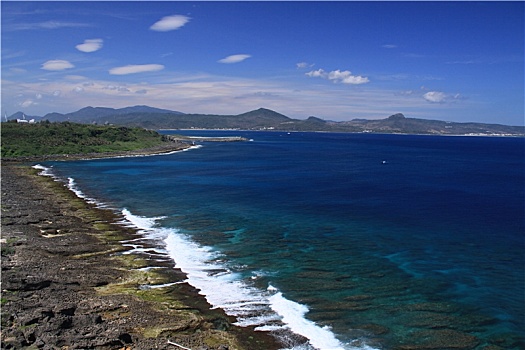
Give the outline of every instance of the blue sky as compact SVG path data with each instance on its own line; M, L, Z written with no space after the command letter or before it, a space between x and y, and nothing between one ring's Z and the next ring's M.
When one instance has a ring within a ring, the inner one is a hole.
M263 107L275 110L293 118L304 119L311 115L330 120L350 120L356 118L379 119L400 112L409 117L463 122L470 121L519 125L524 125L524 2L169 2L136 1L132 2L49 2L1 1L2 57L2 114L22 111L29 115L43 115L50 112L72 112L86 106L123 107L135 105L146 105L189 113L237 114Z

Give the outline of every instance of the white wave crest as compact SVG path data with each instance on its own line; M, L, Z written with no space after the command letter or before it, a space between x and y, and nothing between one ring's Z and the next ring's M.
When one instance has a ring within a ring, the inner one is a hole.
M68 183L67 181L66 187L74 193L78 197L86 201L87 203L94 204L98 207L102 208L107 206L103 203L99 202L96 199L89 197L80 190L77 185L73 177L68 177Z
M47 167L44 166L40 164L36 164L31 167L38 170L42 170L37 174L43 176L47 176L55 178L54 174L52 173L51 168Z
M293 332L308 338L313 346L318 349L343 350L345 349L341 343L329 329L325 327L320 327L313 322L305 318L305 314L309 311L307 306L298 303L284 298L281 292L277 292L269 298L271 303L271 308L281 316L284 323L288 325Z
M309 340L309 344L295 344L289 350L303 349L308 350L346 350L350 349L373 350L369 346L357 347L344 345L337 339L329 327L322 327L305 318L308 307L285 298L280 290L270 284L266 291L253 287L241 279L240 275L230 270L225 263L222 255L210 247L199 245L177 229L159 227L157 222L165 217L144 217L135 215L125 208L122 212L129 224L139 229L150 238L155 237L164 241L167 254L175 261L176 267L181 269L187 276L187 282L198 290L214 308L222 308L228 315L237 317L236 325L245 327L254 326L257 331L281 331L286 330L304 336Z

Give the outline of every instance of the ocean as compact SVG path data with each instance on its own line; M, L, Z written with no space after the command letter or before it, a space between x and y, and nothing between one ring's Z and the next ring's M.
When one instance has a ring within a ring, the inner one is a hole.
M283 349L422 349L435 348L480 349L490 345L512 350L525 348L525 138L281 132L213 131L163 131L162 132L204 136L244 136L249 142L205 142L186 151L157 156L43 163L47 170L84 198L121 213L126 224L139 228L146 238L157 242L159 254L169 255L188 276L188 282L200 290L210 303L236 317L239 326L255 326L258 330L272 332L283 341ZM304 336L308 341L289 336L290 332Z

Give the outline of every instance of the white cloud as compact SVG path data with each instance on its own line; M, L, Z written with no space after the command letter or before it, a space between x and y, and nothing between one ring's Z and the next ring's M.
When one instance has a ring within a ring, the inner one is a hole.
M50 60L42 64L42 68L40 69L51 71L59 71L72 68L76 67L73 64L66 60Z
M349 75L341 80L342 83L347 84L358 85L368 83L370 80L366 77L359 76L355 76Z
M318 69L318 70L308 72L304 74L310 77L318 77L325 78L327 77L327 73L322 69Z
M153 24L150 28L151 30L164 32L167 31L176 30L180 28L189 22L190 18L186 16L180 15L173 15L164 17L160 20Z
M86 39L83 44L80 44L75 47L80 51L88 53L97 51L101 49L103 45L103 40L101 39Z
M116 85L108 85L104 87L103 88L103 89L108 90L112 90L120 92L130 92L130 90L124 86ZM93 85L92 85L90 86L95 86Z
M145 64L143 65L130 65L118 67L113 68L109 70L109 73L113 75L123 75L139 73L148 72L159 71L164 69L165 67L163 65L157 64Z
M396 94L403 96L410 96L414 94L414 91L412 90L402 90L404 91L400 91Z
M76 87L72 90L77 93L81 93L84 92L84 88L79 86Z
M332 81L335 83L339 83L357 85L367 83L369 82L369 79L366 77L352 75L350 71L346 71L336 70L329 72L327 72L322 69L317 70L309 72L305 74L310 77L318 77Z
M444 103L446 100L447 96L445 93L437 91L429 91L423 95L423 98L429 102L434 103Z
M19 104L20 107L27 108L31 106L32 105L37 104L34 101L30 100L26 100Z
M397 45L393 44L386 44L382 45L382 47L388 49L392 49L397 48Z
M328 75L328 79L333 81L336 82L340 82L346 84L352 84L356 85L366 83L370 82L368 81L370 80L366 77L358 76L351 75L351 71L346 71L334 70L336 71L331 71Z
M231 55L218 61L219 63L223 63L228 64L241 62L251 57L251 55L243 54L239 54L235 55Z
M301 63L297 63L296 65L298 69L309 68L313 67L316 64L312 64L305 62L299 62Z
M54 97L58 97L62 94L61 90L56 90L55 91L54 90L52 94Z
M447 103L455 103L459 101L467 99L467 98L459 93L451 94L446 93L438 91L430 91L423 94L423 98L427 101L433 103L438 103L442 104Z

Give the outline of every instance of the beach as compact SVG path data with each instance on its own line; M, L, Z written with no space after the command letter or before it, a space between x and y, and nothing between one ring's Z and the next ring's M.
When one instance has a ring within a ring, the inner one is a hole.
M212 309L198 291L187 283L185 274L176 268L173 260L155 258L146 245L141 253L131 252L122 242L140 239L141 234L135 229L119 224L122 219L119 214L107 209L102 209L79 198L62 183L38 174L39 170L14 162L2 162L2 202L1 209L2 223L2 319L1 348L6 349L34 348L59 349L91 348L96 349L263 349L279 349L276 339L264 332L256 332L251 328L233 326L234 320L219 309Z

